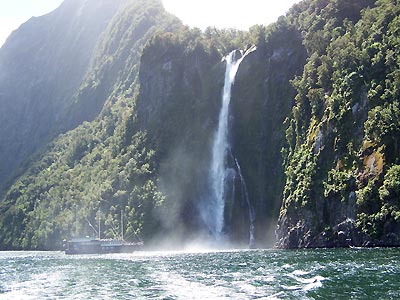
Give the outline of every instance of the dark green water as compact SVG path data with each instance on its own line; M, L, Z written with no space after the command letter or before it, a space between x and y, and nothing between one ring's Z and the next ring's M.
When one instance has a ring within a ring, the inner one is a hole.
M166 299L400 299L400 249L337 249L335 250L303 250L293 251L271 250L204 252L140 252L132 254L76 256L66 256L60 252L0 252L0 299Z

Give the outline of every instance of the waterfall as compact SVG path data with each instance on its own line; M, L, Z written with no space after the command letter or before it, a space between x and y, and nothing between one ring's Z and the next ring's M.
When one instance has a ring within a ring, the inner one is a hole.
M241 168L236 158L235 157L235 162L239 175L242 191L242 196L245 200L249 210L249 220L250 224L249 229L249 247L253 247L255 243L254 232L254 226L255 216L254 209L250 202L249 196L248 195L247 186L241 171Z
M201 210L203 219L208 226L210 233L218 240L223 239L224 218L224 214L227 188L226 181L229 169L227 165L227 153L230 148L229 139L229 108L231 97L231 90L239 67L244 58L250 53L256 50L255 45L245 52L236 50L232 52L223 59L226 61L226 67L224 84L221 109L219 115L219 120L217 130L214 137L212 149L212 154L209 177L210 181L210 195L206 205L206 209ZM236 57L240 52L240 58Z

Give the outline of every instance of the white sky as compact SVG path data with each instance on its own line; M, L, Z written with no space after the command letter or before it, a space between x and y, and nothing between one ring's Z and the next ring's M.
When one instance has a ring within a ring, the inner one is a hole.
M274 22L281 15L285 14L292 5L301 0L163 0L164 5L167 10L181 19L185 24L203 29L208 26L225 27L230 27L240 29L247 29L251 26L257 24L268 24ZM0 47L4 43L9 34L32 16L38 16L43 15L55 9L61 4L62 0L0 0Z
M181 19L186 24L204 29L208 26L225 27L241 29L246 30L253 25L258 24L269 24L277 20L278 17L285 14L294 3L300 2L300 0L163 0L164 5L167 10L173 13Z

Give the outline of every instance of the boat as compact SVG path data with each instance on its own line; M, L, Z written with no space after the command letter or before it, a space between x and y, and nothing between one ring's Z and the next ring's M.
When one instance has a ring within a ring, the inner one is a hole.
M92 254L99 254L122 253L131 253L135 251L141 250L143 246L143 242L129 243L123 240L119 239L105 239L91 238L85 237L87 238L75 238L70 240L66 242L65 249L65 254L69 255Z
M139 242L126 242L124 239L123 212L121 210L121 234L120 238L108 239L101 239L100 220L99 223L98 232L91 223L86 219L91 228L98 234L98 238L83 237L85 238L73 238L67 241L64 239L65 255L96 254L125 253L131 253L135 251L141 250L144 245L143 241L138 237Z

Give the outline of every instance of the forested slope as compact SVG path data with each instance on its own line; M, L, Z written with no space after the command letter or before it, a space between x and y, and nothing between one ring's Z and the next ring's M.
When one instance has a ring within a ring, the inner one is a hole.
M89 69L95 47L102 33L122 3L120 0L83 1L77 0L67 0L56 10L44 16L37 18L32 18L11 34L7 41L0 50L0 152L0 188L6 179L11 177L20 164L42 146L59 133L58 126L72 103L85 75ZM64 128L71 128L69 124L65 124Z
M89 69L82 81L79 89L61 122L57 124L62 128L67 128L82 121L94 119L91 123L85 122L73 130L56 138L22 166L23 174L8 188L2 201L0 219L2 248L47 249L59 249L62 245L62 240L73 235L93 235L90 225L100 213L103 225L108 225L104 236L112 236L118 231L120 210L129 207L125 212L135 224L128 223L126 229L127 236L134 236L136 231L142 231L144 213L150 211L163 199L156 189L151 160L154 152L145 145L146 134L137 130L136 122L135 101L137 90L135 83L139 68L141 51L148 40L155 32L173 30L182 26L179 20L164 11L160 1L134 1L126 1L109 23L97 46ZM153 226L150 221L145 224L144 232ZM136 205L128 205L133 200Z
M282 247L310 247L378 245L383 246L400 245L399 192L400 177L399 168L400 153L399 149L400 117L399 113L400 55L399 23L400 19L400 6L398 1L381 0L376 2L370 1L317 1L303 13L301 4L292 9L292 22L308 32L305 40L309 58L302 75L292 81L298 93L286 133L288 144L284 152L286 159L286 184L283 195L283 204L280 215L278 231L278 245ZM367 5L371 7L360 11Z

